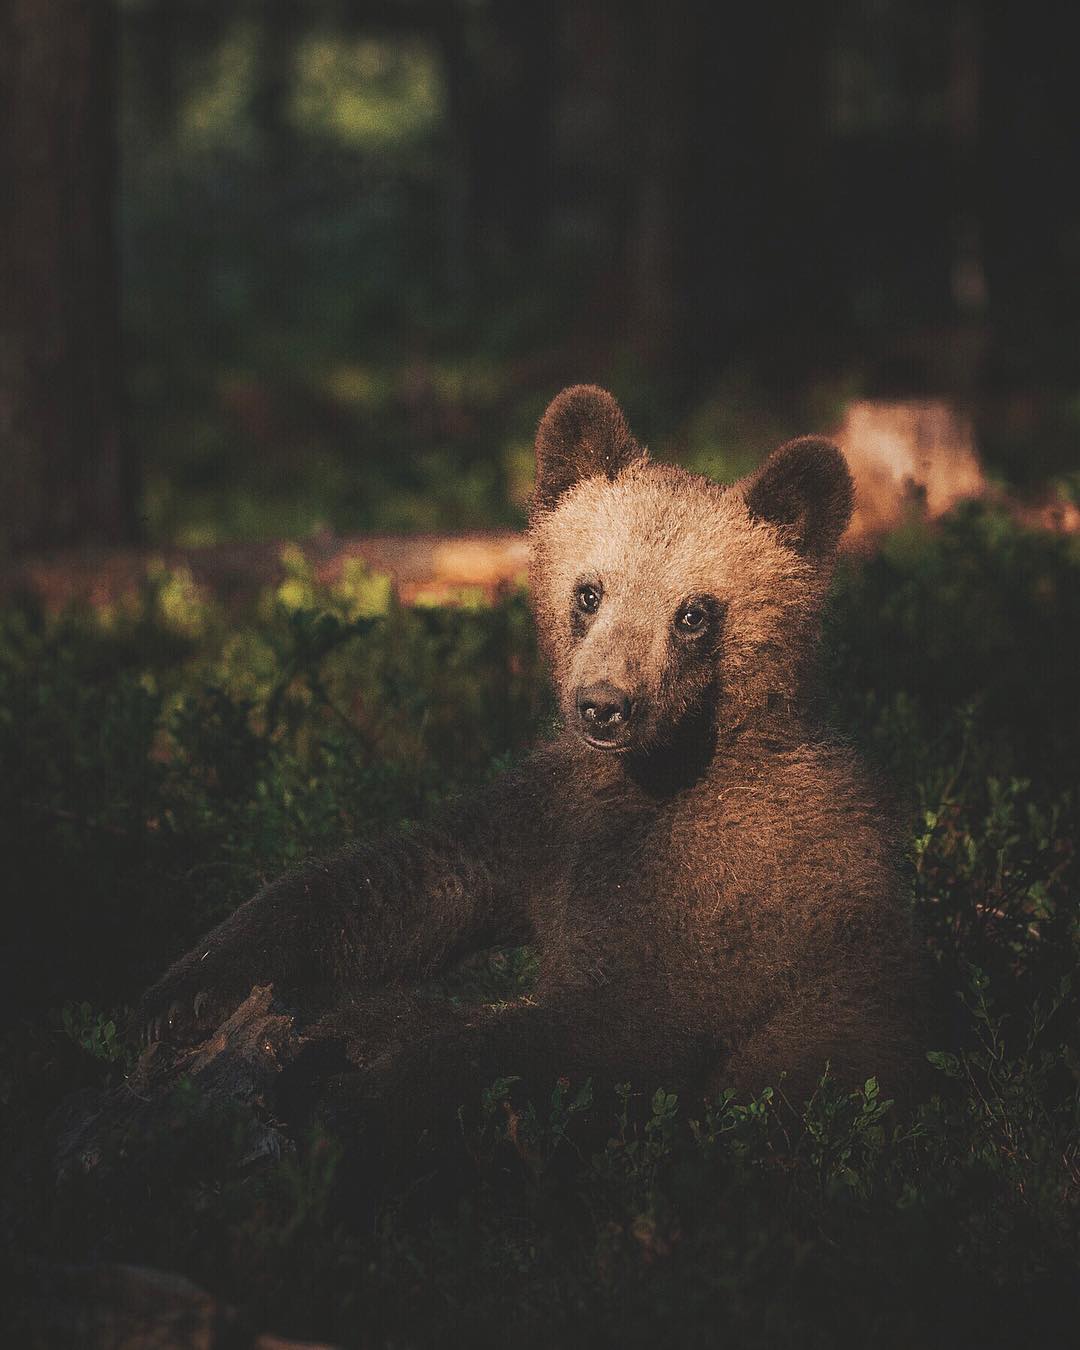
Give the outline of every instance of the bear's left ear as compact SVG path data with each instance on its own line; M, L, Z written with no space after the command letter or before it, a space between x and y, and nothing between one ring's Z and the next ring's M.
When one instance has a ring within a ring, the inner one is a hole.
M549 405L539 425L536 440L536 482L529 513L533 519L554 507L560 497L577 482L588 477L603 476L612 480L633 461L646 459L647 455L631 434L621 409L613 396L597 386L577 385L563 390Z
M844 458L838 448L829 441L813 437L803 437L786 443L773 452L756 471L741 481L740 487L752 518L777 526L785 542L803 556L821 558L833 553L851 517L854 500L853 482Z

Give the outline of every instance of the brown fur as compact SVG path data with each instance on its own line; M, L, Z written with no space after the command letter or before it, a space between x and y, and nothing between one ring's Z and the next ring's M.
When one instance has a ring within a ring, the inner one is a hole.
M788 1073L789 1093L808 1092L828 1061L845 1082L879 1074L888 1090L902 1088L912 1063L912 939L888 825L873 785L850 751L826 737L807 715L819 617L837 543L851 512L851 480L837 450L810 438L781 448L750 478L730 489L647 459L609 394L578 386L557 397L541 423L531 536L536 614L562 703L565 730L520 767L423 829L307 865L259 893L173 968L146 997L154 1032L182 1037L210 1029L257 984L267 984L328 1026L351 1025L354 1062L370 1070L371 1092L454 1107L487 1076L524 1073L543 1091L554 1074L578 1072L700 1089L728 1083L752 1092ZM412 990L483 945L528 940L539 952L543 976L535 998L502 1010L441 1014ZM596 723L596 690L616 690L623 712ZM609 739L596 748L582 738L596 728Z

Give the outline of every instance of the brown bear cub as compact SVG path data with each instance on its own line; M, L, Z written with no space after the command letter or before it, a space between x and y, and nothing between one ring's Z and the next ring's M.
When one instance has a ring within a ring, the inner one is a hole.
M836 447L812 437L784 444L751 476L729 488L648 458L609 393L580 385L557 396L540 423L530 529L535 610L561 703L563 731L514 770L428 824L305 866L262 890L171 969L145 997L150 1038L189 1041L211 1031L258 985L267 986L310 1026L351 1025L368 1042L351 1057L381 1092L436 1097L452 1105L498 1074L521 1074L545 1093L558 1074L578 1073L702 1092L728 1084L752 1093L788 1074L784 1090L796 1101L810 1091L826 1065L845 1083L879 1075L887 1091L903 1090L913 1065L913 942L909 910L897 877L895 842L873 785L848 748L830 739L809 715L820 612L852 504L852 480ZM416 991L477 949L520 942L534 946L542 974L534 997L497 1008L458 1012Z

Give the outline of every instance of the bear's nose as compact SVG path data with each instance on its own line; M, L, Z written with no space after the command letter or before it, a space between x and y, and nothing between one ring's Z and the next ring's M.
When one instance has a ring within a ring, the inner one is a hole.
M587 734L596 740L615 740L631 717L633 710L633 701L625 691L607 681L601 681L579 690L577 701L578 712Z

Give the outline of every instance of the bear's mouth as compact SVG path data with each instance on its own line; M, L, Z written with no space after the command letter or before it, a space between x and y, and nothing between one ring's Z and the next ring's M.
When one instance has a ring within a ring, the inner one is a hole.
M626 754L633 748L629 739L614 740L597 738L586 732L580 733L582 741L591 748L599 752L609 754Z

